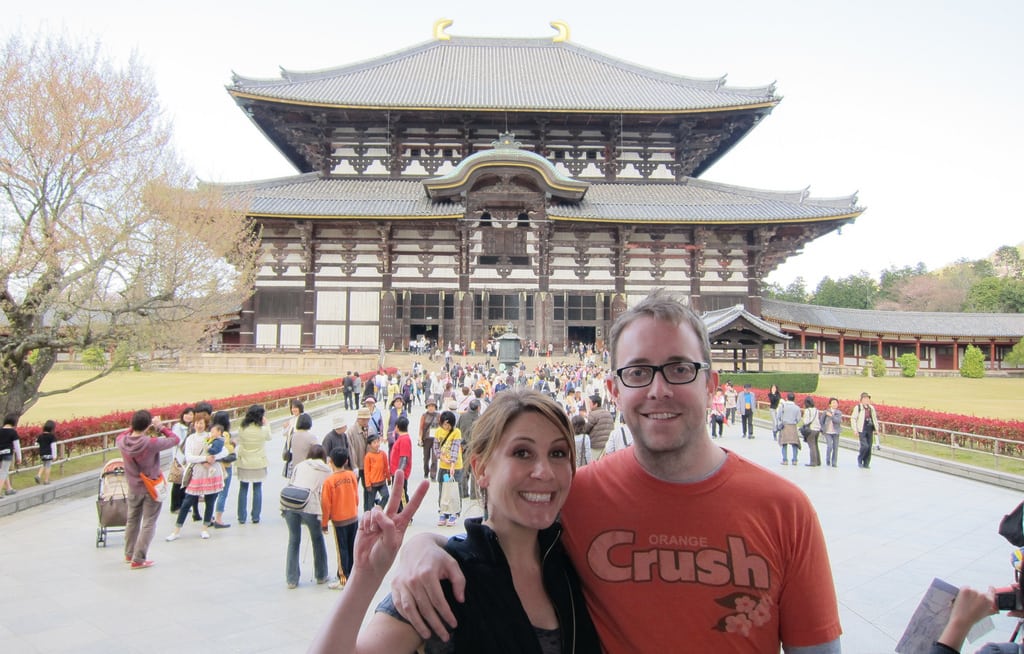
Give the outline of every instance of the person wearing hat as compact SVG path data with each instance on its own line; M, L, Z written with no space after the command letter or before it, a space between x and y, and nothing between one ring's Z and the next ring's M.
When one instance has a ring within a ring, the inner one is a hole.
M426 400L424 413L421 417L419 429L418 444L422 447L423 457L423 475L425 479L431 479L436 476L437 464L437 458L433 451L435 430L438 426L438 404L435 398L431 397Z
M377 400L372 394L363 399L364 407L370 411L370 416L369 427L370 433L383 434L383 417L377 405Z
M742 436L746 438L754 439L753 419L756 406L756 397L751 388L751 383L745 383L743 392L739 395L737 403L741 418L742 426Z
M348 426L345 422L343 416L336 416L333 421L333 428L323 438L322 443L326 456L330 459L331 453L336 449L340 449L350 450L349 441L347 434Z
M348 439L350 460L353 469L356 473L362 483L362 473L367 441L370 431L370 422L372 414L369 408L365 406L358 410L355 422L348 428L346 435Z

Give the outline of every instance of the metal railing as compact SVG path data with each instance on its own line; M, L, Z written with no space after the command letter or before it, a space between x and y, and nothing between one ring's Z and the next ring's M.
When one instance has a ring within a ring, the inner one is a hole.
M57 466L59 473L63 474L65 463L98 455L105 464L109 458L119 458L116 437L125 432L126 428L63 439L55 442L57 450L53 465ZM329 401L340 397L341 388L317 391L268 401L262 403L268 413L287 408L291 400L297 398L305 404L315 401ZM11 475L41 469L42 463L36 443L22 448L23 464L16 466L12 464ZM226 410L233 421L241 419L249 407L233 407ZM286 416L272 422L280 424L287 420Z
M992 455L992 469L1000 470L1000 460L1024 463L1024 441L996 437L961 431L933 427L879 420L877 435L880 443L884 444L887 438L899 438L910 442L912 452L918 452L924 444L934 445L947 448L951 459L955 460L960 453L967 452ZM856 437L849 414L843 414L843 429L850 431ZM758 402L759 409L770 413L767 402Z

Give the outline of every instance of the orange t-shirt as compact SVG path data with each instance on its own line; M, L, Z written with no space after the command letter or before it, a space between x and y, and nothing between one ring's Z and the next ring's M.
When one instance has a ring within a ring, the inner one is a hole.
M356 475L352 470L342 469L334 472L324 481L321 492L322 516L322 526L326 527L330 522L343 523L356 519L358 515L358 499L360 492Z
M578 470L562 513L566 548L581 578L587 604L606 652L667 652L674 651L758 653L779 651L780 642L791 648L829 643L841 635L837 601L825 541L816 513L807 496L795 484L729 451L724 465L708 479L689 484L664 482L651 476L637 463L632 448L615 453Z
M368 488L375 484L387 482L389 478L389 466L386 453L382 451L374 452L368 451L364 458L364 478L365 486Z

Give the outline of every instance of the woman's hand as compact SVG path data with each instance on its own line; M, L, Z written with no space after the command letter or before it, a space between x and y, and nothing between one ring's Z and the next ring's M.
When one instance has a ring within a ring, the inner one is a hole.
M404 478L404 471L398 470L389 500L383 511L378 506L362 515L355 543L354 564L358 569L382 578L390 568L401 545L406 531L429 488L429 482L424 481L414 490L406 507L400 512Z

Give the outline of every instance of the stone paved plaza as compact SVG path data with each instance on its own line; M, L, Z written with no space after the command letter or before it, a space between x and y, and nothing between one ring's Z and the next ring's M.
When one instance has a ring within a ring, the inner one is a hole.
M165 508L150 553L154 568L130 572L122 557L123 533L111 533L107 548L96 548L96 482L89 495L60 499L0 518L0 543L4 554L0 582L0 647L3 652L147 652L302 652L339 593L313 583L311 549L304 543L300 587L288 591L283 577L287 530L275 506L283 482L276 459L282 442L277 429L269 446L271 473L265 486L263 522L213 531L211 540L200 540L197 523L186 522L181 539L169 544L162 539L171 531L173 518ZM857 469L854 451L842 449L838 469L780 466L778 449L762 424L754 441L740 439L738 426L728 427L721 444L798 483L811 497L819 513L828 543L844 628L843 651L849 654L891 653L913 611L933 577L981 587L1011 583L1010 547L996 532L998 521L1021 500L1018 492L907 465L877 455L870 470ZM411 531L456 532L434 526L436 494L432 492ZM1012 630L1013 621L997 616L993 639L1005 639ZM334 413L315 417L314 434L329 430ZM234 523L233 504L237 487L233 485L225 518ZM415 454L413 482L419 482L419 453ZM333 541L328 541L332 574L335 568ZM681 635L679 652L687 651ZM466 513L479 513L474 505Z

